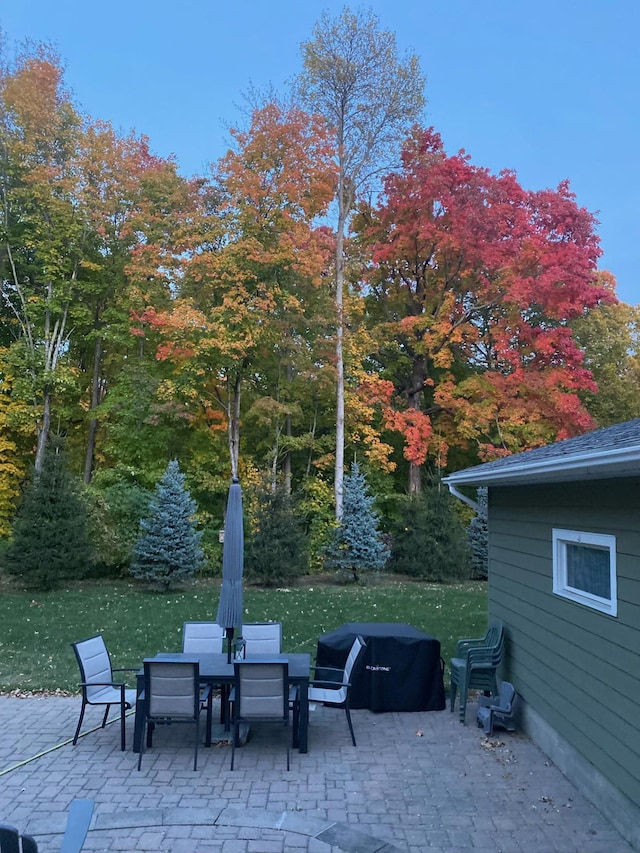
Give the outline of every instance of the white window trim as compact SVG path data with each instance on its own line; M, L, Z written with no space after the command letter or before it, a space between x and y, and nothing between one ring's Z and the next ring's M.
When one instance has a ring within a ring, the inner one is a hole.
M616 560L616 537L612 535L562 529L553 529L552 533L553 547L553 592L557 595L612 616L617 617L617 583ZM608 549L610 565L610 586L611 596L609 600L567 585L566 544L592 545Z

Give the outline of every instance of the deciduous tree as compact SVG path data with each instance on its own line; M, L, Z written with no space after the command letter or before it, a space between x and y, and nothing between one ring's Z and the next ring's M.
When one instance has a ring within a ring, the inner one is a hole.
M249 375L258 389L267 368L279 358L287 368L296 350L306 350L315 321L311 303L326 265L326 232L314 225L316 218L325 212L334 188L329 148L322 123L297 109L270 104L254 111L249 131L232 131L238 145L218 163L211 191L212 239L193 246L184 263L184 275L171 309L161 312L152 308L143 318L164 336L157 354L174 365L173 389L189 397L210 418L215 429L220 425L219 411L228 432L228 443L233 477L238 473L241 404L244 385Z
M151 173L163 172L168 163L150 153L147 140L131 134L120 136L105 122L89 122L79 141L76 164L81 177L76 204L92 235L92 244L82 261L88 277L76 313L76 326L80 332L74 350L87 378L88 406L88 427L84 465L84 482L90 482L94 466L99 423L99 410L117 373L126 363L126 358L135 348L135 339L129 335L130 280L125 271L132 254L148 236L141 228L141 211L148 202L144 192L150 182L144 180Z
M10 357L17 369L13 392L33 401L37 431L36 470L41 471L50 428L54 390L69 381L68 366L65 360L70 335L71 317L83 274L82 259L88 235L76 205L78 182L75 157L82 122L63 83L62 69L55 54L43 46L19 57L14 69L3 68L0 72L0 233L2 273L0 277L3 299L13 318L16 338Z
M335 252L336 360L336 429L335 486L336 518L342 516L345 428L345 374L344 361L345 305L344 298L345 276L345 241L348 222L358 195L372 184L382 168L391 166L401 140L424 106L424 80L415 54L399 60L395 34L380 29L378 19L369 12L353 12L346 7L334 21L325 11L315 25L312 39L302 44L303 71L298 80L298 88L303 101L312 111L324 116L334 135L338 178L336 194L337 212L337 236Z
M367 306L380 345L373 357L378 366L363 385L363 393L379 403L387 429L401 431L405 440L404 454L410 463L409 492L420 491L420 470L428 455L442 467L450 445L469 447L483 460L571 435L593 425L577 394L580 390L595 387L570 329L570 321L612 296L596 279L596 261L600 253L592 215L577 205L566 181L555 190L524 191L511 171L496 176L472 164L464 152L447 157L437 133L417 129L404 147L402 169L386 178L384 199L375 211L363 209L358 226L374 252L367 279L371 288Z
M585 389L580 392L580 398L599 427L605 427L640 416L640 307L616 301L603 304L577 318L572 324L573 335L584 354L584 364L592 373L597 389ZM602 273L600 277L604 285L615 292L615 281L610 274Z

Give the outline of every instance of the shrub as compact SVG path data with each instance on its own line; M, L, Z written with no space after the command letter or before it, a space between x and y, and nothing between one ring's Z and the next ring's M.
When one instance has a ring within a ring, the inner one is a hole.
M152 493L134 482L120 481L101 488L92 486L87 489L91 537L96 555L96 573L115 576L126 574L129 569L135 544L139 533L140 521L147 513Z
M335 515L333 489L331 485L317 477L308 477L303 484L300 496L299 508L305 519L305 531L307 536L309 549L309 568L311 572L321 572L324 567L324 552L331 540L335 526Z

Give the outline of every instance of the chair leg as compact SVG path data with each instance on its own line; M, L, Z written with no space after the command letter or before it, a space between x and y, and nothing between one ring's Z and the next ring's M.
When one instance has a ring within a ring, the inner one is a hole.
M207 705L206 731L205 740L205 744L207 747L211 747L212 737L212 715L213 691L210 689Z
M106 707L102 723L102 727L103 729L106 725L110 708L110 707L109 703Z
M294 748L298 748L299 744L299 731L300 707L297 699L293 704L293 712L292 735L292 744Z
M235 722L232 736L232 740L231 763L230 770L233 771L234 767L234 760L236 744L239 736L239 722Z
M199 716L195 722L195 737L194 760L194 771L198 770L197 769L198 751L199 743Z
M490 737L494 736L493 735L493 725L494 727L493 711L491 710L489 711L488 724L488 732L485 733Z
M73 740L73 745L75 746L77 742L81 728L85 711L86 704L83 700L79 719Z
M289 735L288 731L286 731L286 735L287 765L287 771L291 770L290 769L290 754L289 739Z
M459 688L459 719L461 724L465 726L466 709L468 688L467 687L467 683L466 672L461 674Z
M454 680L452 676L450 684L450 711L452 712L454 711L454 707L457 689L457 681Z
M146 725L147 729L147 739L149 735L148 728L149 724L147 720L143 722L142 736L140 740L140 744L138 756L138 770L142 769L141 768L141 764L145 743L145 734L144 729ZM149 745L148 741L146 745Z
M126 739L125 716L125 711L126 703L122 700L120 709L121 729L121 751L126 751Z
M348 724L353 744L354 748L356 745L356 741L353 728L351 718L349 706L345 706L345 711Z

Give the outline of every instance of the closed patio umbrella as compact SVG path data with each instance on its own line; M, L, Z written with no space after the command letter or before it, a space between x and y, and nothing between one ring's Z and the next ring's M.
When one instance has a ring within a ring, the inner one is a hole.
M236 626L242 626L243 606L243 581L244 547L242 496L239 480L235 477L229 490L224 529L224 534L221 589L216 622L226 629L228 641L228 660L231 661L233 637Z

